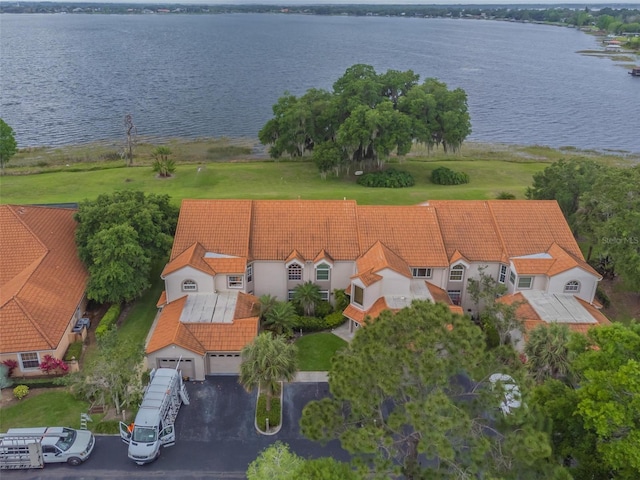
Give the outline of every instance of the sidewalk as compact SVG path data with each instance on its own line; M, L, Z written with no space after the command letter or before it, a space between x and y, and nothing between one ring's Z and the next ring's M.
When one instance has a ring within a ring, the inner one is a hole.
M328 382L328 372L322 371L298 371L292 382L297 382L301 383L306 382Z
M349 325L350 321L347 321L340 326L332 330L332 333L337 336L348 342L349 342L353 339L355 332L349 332Z

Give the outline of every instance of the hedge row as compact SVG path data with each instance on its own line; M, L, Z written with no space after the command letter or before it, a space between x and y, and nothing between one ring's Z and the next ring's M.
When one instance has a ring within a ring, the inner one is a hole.
M96 329L96 337L99 338L103 336L111 327L115 325L118 319L121 312L120 304L113 304L108 310L100 321Z
M439 167L432 171L431 178L432 182L436 184L443 185L456 185L469 183L470 179L469 175L463 172L457 172L450 169L446 167Z
M367 187L400 188L413 186L415 182L411 174L407 172L391 168L381 171L368 173L359 178L357 182L359 184Z
M298 317L297 321L293 328L297 331L301 330L305 332L313 332L336 328L342 324L345 320L345 318L341 312L335 312L328 315L323 318L302 316Z

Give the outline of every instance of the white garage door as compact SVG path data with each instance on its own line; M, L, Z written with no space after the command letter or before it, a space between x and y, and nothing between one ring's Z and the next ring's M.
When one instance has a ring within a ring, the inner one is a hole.
M175 369L179 362L179 369L183 377L187 377L191 379L195 378L195 365L194 360L189 358L185 359L185 358L180 359L174 358L158 358L157 361L158 368L170 368Z
M209 374L226 375L238 375L240 371L241 358L239 353L213 353L208 355L209 359Z

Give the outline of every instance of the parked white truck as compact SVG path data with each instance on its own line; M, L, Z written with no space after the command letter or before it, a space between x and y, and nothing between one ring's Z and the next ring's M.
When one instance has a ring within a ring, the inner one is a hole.
M92 433L86 430L76 430L64 427L38 427L34 428L19 428L9 429L7 433L0 435L0 469L16 469L43 468L45 463L67 463L75 467L88 459L95 445L95 439Z
M128 457L140 465L152 462L160 455L160 446L167 447L175 444L175 429L174 424L182 403L189 405L189 398L179 370L167 368L159 368L151 372L151 382L146 388L140 408L131 426L120 421L120 434L123 441L129 445L128 452Z

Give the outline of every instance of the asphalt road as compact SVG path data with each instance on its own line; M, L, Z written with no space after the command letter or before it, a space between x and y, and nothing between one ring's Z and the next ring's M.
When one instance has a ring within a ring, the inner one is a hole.
M71 467L66 465L48 464L41 470L0 471L0 480L52 479L63 480L121 479L141 480L145 479L204 480L243 479L249 463L254 460L263 449L278 440L288 444L294 452L306 458L328 456L347 461L349 455L341 449L338 442L332 442L324 447L303 437L298 427L302 409L307 402L325 397L329 392L327 383L302 383L286 384L284 391L284 413L282 429L274 436L259 435L254 427L256 393L247 394L237 382L237 377L210 377L204 383L196 382L188 383L191 404L183 406L176 422L177 440L176 445L163 449L160 458L152 464L139 466L127 458L127 445L122 442L119 436L97 436L94 450L90 459L79 467Z

